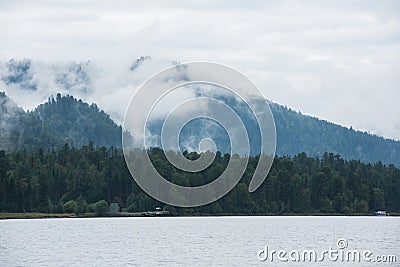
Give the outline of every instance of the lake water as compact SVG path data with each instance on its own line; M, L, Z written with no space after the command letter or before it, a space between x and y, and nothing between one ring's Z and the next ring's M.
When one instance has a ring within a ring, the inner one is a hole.
M357 266L391 266L400 264L400 218L392 217L295 217L176 217L134 218L91 218L61 219L0 220L0 266L119 266L123 265L142 266L283 266L353 266L354 262L342 262L338 259L329 260L327 255L322 262L293 262L286 253L287 262L280 261L275 255L272 262L270 257L265 261L261 261L257 255L260 250L283 250L290 252L293 260L305 250L314 250L319 254L324 250L335 249L339 251L354 250L371 251L369 259L373 259L377 255L396 255L396 263L372 263L361 260ZM341 245L347 243L347 248L339 249L336 242L342 237ZM260 253L261 258L266 254Z

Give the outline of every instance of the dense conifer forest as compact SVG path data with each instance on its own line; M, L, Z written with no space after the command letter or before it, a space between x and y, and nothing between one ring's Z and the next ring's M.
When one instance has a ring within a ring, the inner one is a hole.
M72 212L76 213L93 212L98 206L105 207L115 197L121 197L126 203L126 211L132 212L154 210L159 207L178 215L209 214L364 214L370 214L378 210L385 210L390 213L400 213L400 170L393 165L385 165L380 162L368 164L355 160L345 160L338 155L326 153L320 158L309 157L304 153L291 157L276 157L269 175L260 188L253 193L248 193L248 185L258 161L258 157L250 157L248 166L241 180L229 194L214 203L196 208L178 208L165 205L151 198L139 188L132 178L128 170L121 150L116 148L96 147L91 143L78 148L65 144L61 149L38 149L30 153L23 149L6 153L0 150L0 212L36 212L53 213ZM154 165L169 180L177 184L195 186L207 183L217 177L225 168L231 156L217 152L214 162L206 169L199 173L193 174L175 169L167 160L162 149L155 148L148 151ZM188 159L197 159L198 153L184 153Z

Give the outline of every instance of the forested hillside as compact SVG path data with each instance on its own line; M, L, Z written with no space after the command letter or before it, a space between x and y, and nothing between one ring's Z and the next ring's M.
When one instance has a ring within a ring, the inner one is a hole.
M109 116L94 104L90 105L78 99L74 99L71 95L79 95L91 100L90 93L98 89L99 82L106 72L99 62L88 61L80 62L46 63L28 59L11 59L0 63L0 72L1 90L11 91L15 90L23 95L46 91L55 93L54 88L64 93L64 96L50 97L48 102L41 105L35 110L20 116L24 111L15 104L4 107L6 103L13 103L12 100L0 101L0 130L0 148L9 151L16 149L20 149L26 145L28 149L60 147L66 142L74 146L80 146L92 140L95 145L121 147L121 129L113 122ZM400 141L391 140L371 134L351 129L313 117L307 116L275 103L269 103L275 119L277 131L277 155L294 155L304 152L311 156L321 156L326 152L338 154L347 159L357 159L369 163L380 161L400 167ZM153 60L147 56L142 56L119 70L124 78L116 80L111 79L112 86L116 90L144 82L140 72L144 66L149 66ZM258 154L259 142L257 129L246 114L244 105L239 105L231 99L226 101L244 118L244 123L248 126L249 136L253 138L252 155ZM216 131L211 133L219 146L219 150L224 153L229 151L229 138L224 135L225 131ZM186 128L186 134L199 140L207 127L201 127L202 131L198 131L200 124L194 123L192 129ZM0 98L7 99L3 92ZM217 129L213 124L208 129ZM177 64L169 61L165 65ZM196 143L190 147L198 147ZM18 98L13 101L18 103Z
M50 97L48 102L38 106L32 113L38 117L42 122L43 127L48 129L52 136L56 136L59 142L68 143L74 146L80 146L86 144L90 141L94 142L98 146L108 146L121 147L122 128L114 123L108 114L98 108L96 104L89 104L70 96L66 96L62 97L61 94L57 94L56 98Z
M59 147L66 143L79 147L91 141L100 146L110 146L121 147L121 127L114 123L108 114L98 108L96 104L89 104L76 99L71 96L61 96L61 94L57 94L56 98L50 96L46 103L39 105L34 111L26 112L20 108L9 98L4 93L0 93L0 117L1 119L0 150L10 151L24 148L29 151L39 148L49 149Z
M351 129L313 117L307 116L277 104L271 103L270 106L276 123L277 133L277 155L294 155L303 152L313 156L321 156L326 152L340 155L347 159L358 159L364 162L374 163L380 161L394 164L399 167L400 165L400 141L383 138L366 132L362 132Z
M182 214L204 213L215 214L247 214L320 213L330 213L347 214L354 213L367 214L383 209L389 212L400 212L400 170L393 165L385 165L381 163L367 164L355 160L347 161L337 155L325 153L322 158L312 158L303 153L292 157L277 157L267 178L259 189L253 193L248 193L248 185L257 163L257 157L251 157L246 171L242 179L229 194L216 202L206 206L192 209L183 209L172 207L164 207L173 213ZM164 205L151 198L140 189L131 177L125 163L121 150L113 148L95 148L92 143L77 149L64 144L63 148L47 151L40 149L30 154L23 151L14 151L8 154L0 152L0 211L17 212L37 211L44 212L71 212L71 207L75 207L81 212L85 212L88 204L103 200L110 201L114 197L121 197L127 204L127 211L142 211L153 210ZM149 154L156 168L174 183L195 186L206 183L215 178L224 170L231 156L218 154L210 167L199 173L186 173L178 170L168 163L161 149L152 149ZM198 155L190 152L185 156L194 160Z
M18 149L20 141L19 138L19 132L18 117L25 113L23 109L17 106L17 104L9 98L8 98L4 92L0 92L0 150L5 149L10 150L14 149Z
M98 108L96 104L89 104L70 96L63 96L59 94L55 97L50 97L47 102L39 106L34 110L26 113L2 92L0 98L0 115L1 121L0 150L10 151L14 149L21 149L25 147L28 151L40 148L46 149L60 147L65 143L78 147L92 141L97 146L106 146L121 147L122 128L113 121L108 114ZM274 103L269 103L274 116L277 132L277 139L276 154L281 156L286 155L292 156L304 152L313 157L322 156L325 152L337 154L348 160L355 159L368 163L373 163L380 161L386 164L395 164L398 168L400 164L400 141L395 141L367 133L360 132L312 117L303 115L290 109ZM194 140L193 147L197 147L197 141L204 137L211 137L217 142L218 146L223 153L229 152L229 140L224 131L220 131L215 127L206 127L202 121L184 128L182 140L187 136ZM259 144L257 126L241 105L234 105L243 118L250 136L253 155L259 154ZM156 127L160 128L162 122L155 122ZM209 133L204 129L214 129Z

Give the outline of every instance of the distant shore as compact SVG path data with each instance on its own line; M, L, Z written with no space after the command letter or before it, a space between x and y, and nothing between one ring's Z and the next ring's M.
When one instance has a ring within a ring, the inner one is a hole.
M37 213L31 212L33 213L28 212L30 213L0 213L0 219L31 219L50 218L67 218L76 217L76 215L74 214L68 214L48 213Z
M164 213L158 213L150 211L146 212L142 212L128 213L123 212L121 213L96 215L95 213L86 213L77 215L72 213L37 213L33 212L23 213L0 213L0 220L9 219L38 219L61 218L84 218L117 217L202 217L233 216L295 216L374 216L374 214L354 214L318 213L296 214L226 214L228 213L215 214L197 213L181 215L172 215ZM400 216L400 214L390 214L389 217L396 217ZM378 217L386 217L384 216L375 216Z
M138 212L130 213L126 212L114 213L107 213L99 215L92 213L84 213L80 214L68 213L37 213L33 212L21 213L0 213L0 220L3 219L36 219L59 218L85 218L108 217L153 217L172 216L168 212L158 211L147 211L145 212Z

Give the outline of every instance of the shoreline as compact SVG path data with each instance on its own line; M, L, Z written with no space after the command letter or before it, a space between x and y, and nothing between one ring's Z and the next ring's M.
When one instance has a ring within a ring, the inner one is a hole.
M359 217L399 217L400 214L392 214L385 216L377 216L373 214L355 214L317 213L295 214L223 214L225 213L217 214L211 214L201 213L181 215L161 214L153 212L146 212L126 213L124 212L115 214L111 214L97 215L93 213L86 213L77 215L72 213L42 213L28 212L26 213L0 213L0 220L17 219L41 219L64 218L112 218L118 217L122 218L143 217L213 217L254 216L254 217L259 216L271 217L280 216L292 217L295 216L322 216L327 217L332 216L341 216L346 217L350 216Z

